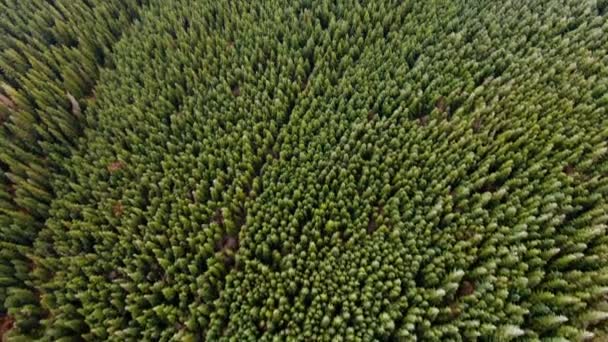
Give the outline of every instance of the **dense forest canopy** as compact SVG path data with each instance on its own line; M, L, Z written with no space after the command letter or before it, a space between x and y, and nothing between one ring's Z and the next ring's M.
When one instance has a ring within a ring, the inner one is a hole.
M381 1L33 0L0 0L0 334L5 341L282 341L567 341L608 339L608 7L607 1L544 0L520 1Z

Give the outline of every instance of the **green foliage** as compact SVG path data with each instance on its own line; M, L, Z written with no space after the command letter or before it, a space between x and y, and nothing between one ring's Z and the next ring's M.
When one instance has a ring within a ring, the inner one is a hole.
M605 12L579 1L404 1L298 1L232 2L175 0L171 1L107 1L3 2L9 14L0 27L9 38L1 43L2 109L0 215L0 313L16 321L7 336L16 339L114 341L287 340L319 341L422 340L603 340L608 328L608 112L608 19Z
M55 173L62 172L61 162L76 142L84 123L81 111L95 100L91 96L100 68L106 65L113 43L117 41L123 29L138 16L143 1L110 1L85 3L70 1L0 1L0 37L0 166L0 266L0 316L17 318L13 329L31 335L37 335L38 321L45 315L37 304L26 304L10 295L11 291L37 292L31 276L33 265L30 255L34 254L32 244L48 215L49 206L54 197L50 181ZM12 334L12 339L31 339L32 336L19 336Z

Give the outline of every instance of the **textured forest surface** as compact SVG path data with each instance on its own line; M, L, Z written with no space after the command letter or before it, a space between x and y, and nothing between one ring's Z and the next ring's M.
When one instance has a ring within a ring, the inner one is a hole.
M578 341L608 341L608 7L606 1L553 0L509 1L384 1L32 0L0 0L0 335L3 341Z

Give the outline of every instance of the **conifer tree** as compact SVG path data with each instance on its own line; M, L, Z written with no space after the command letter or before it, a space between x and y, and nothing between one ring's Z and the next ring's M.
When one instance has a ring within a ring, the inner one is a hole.
M268 340L344 341L601 340L608 336L607 210L608 178L606 97L608 40L606 12L579 1L336 1L83 1L0 0L0 83L0 333L9 341Z

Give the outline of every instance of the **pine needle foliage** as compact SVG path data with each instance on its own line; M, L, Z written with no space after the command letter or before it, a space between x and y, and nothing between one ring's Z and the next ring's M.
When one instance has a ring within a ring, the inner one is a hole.
M603 4L583 1L305 1L53 1L3 1L0 50L1 91L0 292L0 331L10 341L278 341L567 341L608 339L608 17Z

